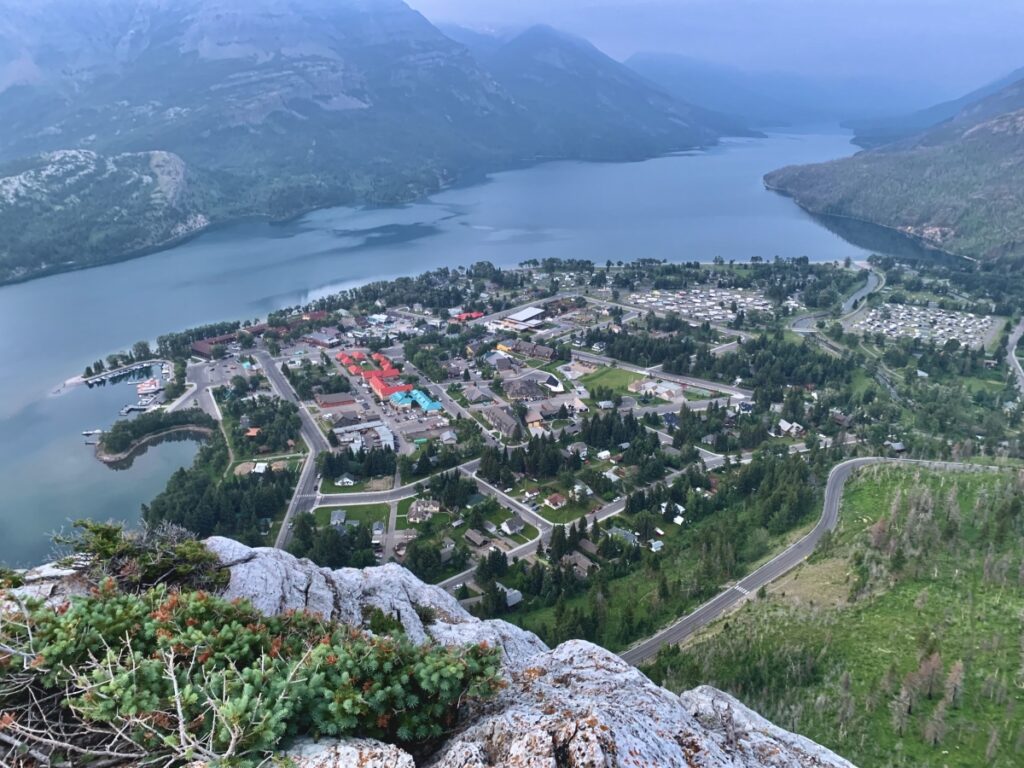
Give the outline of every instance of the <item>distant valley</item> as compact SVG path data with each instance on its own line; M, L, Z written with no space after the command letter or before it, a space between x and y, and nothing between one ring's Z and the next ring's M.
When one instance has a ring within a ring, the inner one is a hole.
M175 0L167 4L141 0L99 6L60 0L17 1L0 22L0 107L6 118L0 130L0 283L109 262L161 247L212 224L249 215L283 219L326 205L395 203L413 199L457 180L549 159L631 160L714 143L725 134L749 134L742 121L696 107L669 95L584 41L543 27L473 50L447 36L399 0L317 0L295 8L264 0Z

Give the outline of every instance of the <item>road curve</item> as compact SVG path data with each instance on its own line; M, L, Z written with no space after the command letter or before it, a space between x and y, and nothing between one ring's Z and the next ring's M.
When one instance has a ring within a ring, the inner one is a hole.
M663 646L680 643L702 628L719 618L749 595L782 576L804 561L812 553L824 534L836 528L845 483L854 471L865 466L882 463L917 465L933 469L952 471L989 471L1002 469L998 467L962 463L874 457L863 457L848 460L837 465L830 472L825 491L822 514L817 524L809 533L770 561L676 622L620 654L627 663L638 665L652 659Z

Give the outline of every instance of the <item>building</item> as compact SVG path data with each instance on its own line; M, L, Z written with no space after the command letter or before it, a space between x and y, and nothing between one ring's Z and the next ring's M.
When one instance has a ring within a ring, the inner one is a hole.
M415 524L425 522L440 511L440 502L434 499L416 499L409 508L408 517L408 523Z
M568 502L565 496L559 493L553 493L545 499L545 505L554 510L559 510L565 507Z
M502 327L515 332L534 330L542 323L541 319L545 313L545 309L538 307L530 307L509 315L501 320Z
M337 331L332 329L321 329L321 330L304 335L301 340L313 346L326 349L336 347L341 345L342 340Z
M657 553L663 550L664 546L664 542L656 539L649 540L649 547L652 552Z
M614 469L609 469L602 475L612 483L615 484L619 483L621 479Z
M545 395L539 384L535 381L531 379L516 379L518 380L506 381L502 386L505 396L512 400L532 400L539 399Z
M341 528L345 527L347 520L347 513L343 508L338 510L332 510L330 517L330 526L336 528Z
M355 399L353 395L349 393L333 393L331 394L315 394L314 399L318 407L322 409L330 409L352 407L355 403Z
M473 404L492 400L484 392L474 385L469 385L463 391L463 395L468 403Z
M517 535L523 532L525 528L525 524L523 520L517 516L514 516L504 521L501 525L501 530L506 534L510 536Z
M588 445L584 442L574 442L568 446L568 452L575 453L583 460L587 459L589 451Z
M372 538L372 543L375 547L381 545L383 542L385 531L385 527L383 523L379 521L373 523L371 532Z
M448 563L453 557L456 547L455 543L451 538L447 536L443 538L440 550L440 555L441 563L444 564Z
M523 601L523 595L519 590L513 589L509 589L499 582L495 582L495 586L502 592L505 594L507 607L513 607Z
M630 545L635 546L639 544L639 538L633 533L620 527L613 527L607 530L608 535L619 539Z
M512 413L505 407L501 406L492 406L481 411L487 420L506 438L510 438L514 435L519 423Z
M596 564L585 555L576 551L563 555L560 561L562 565L572 567L577 578L586 578L592 568L599 568Z
M482 547L488 544L490 540L480 532L474 529L466 530L465 537L466 541L475 547Z
M341 487L345 487L349 488L354 487L357 483L356 479L350 474L346 473L340 477L335 480L335 484Z
M777 428L777 434L781 437L791 437L796 438L801 436L805 433L805 429L798 423L794 422L790 422L784 419L780 419Z

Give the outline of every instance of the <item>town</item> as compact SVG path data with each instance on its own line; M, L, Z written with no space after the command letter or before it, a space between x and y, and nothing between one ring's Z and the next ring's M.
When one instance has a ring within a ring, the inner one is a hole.
M605 266L570 262L525 265L505 272L487 264L367 286L252 322L219 324L161 337L154 352L140 348L120 361L138 376L150 375L140 358L153 354L163 373L141 386L163 390L161 401L98 439L120 448L186 422L217 427L191 473L179 477L147 508L149 522L173 521L206 535L221 531L253 544L273 545L330 567L396 562L449 591L482 616L505 615L553 641L581 634L616 649L686 611L714 583L772 549L813 505L806 478L810 466L827 466L860 445L893 457L944 449L922 433L911 399L923 404L946 379L944 370L968 371L987 392L996 389L1001 374L990 366L998 318L887 303L888 288L842 319L865 338L847 333L800 336L793 331L864 284L871 266L792 263L705 265L642 263ZM611 584L615 611L630 588L642 591L643 615L595 626L581 609L552 611L559 600L575 606L596 584ZM757 498L786 494L730 534L708 526L747 498L741 487L768 472L772 480L759 483ZM208 501L210 465L227 478L211 492L231 495L246 513L223 518ZM980 430L971 408L962 413L964 439ZM983 439L994 448L1006 445L1007 434L990 431ZM724 536L747 542L723 555Z

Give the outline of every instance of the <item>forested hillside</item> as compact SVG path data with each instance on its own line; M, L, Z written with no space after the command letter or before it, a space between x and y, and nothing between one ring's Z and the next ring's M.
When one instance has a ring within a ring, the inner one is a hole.
M746 703L836 749L864 768L887 766L1019 766L1024 742L1024 712L1017 704L1021 666L1024 559L1024 478L1015 471L982 474L934 473L913 468L867 468L846 486L838 531L807 564L736 614L717 623L684 649L664 652L648 672L673 689L699 681L728 689Z
M927 244L958 255L987 260L1018 260L1024 256L1024 81L1018 81L996 93L965 107L954 118L914 137L844 159L814 165L786 167L765 176L767 187L792 196L797 203L813 213L848 217L896 229Z

